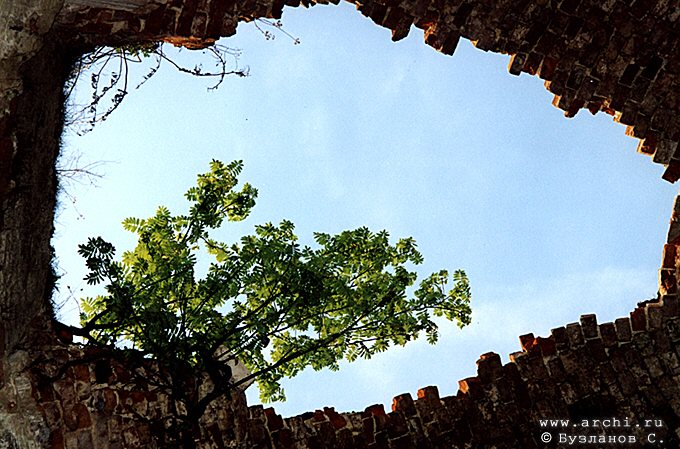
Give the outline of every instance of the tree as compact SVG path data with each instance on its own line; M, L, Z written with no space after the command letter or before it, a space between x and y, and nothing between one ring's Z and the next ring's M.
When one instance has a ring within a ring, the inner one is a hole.
M206 67L202 63L192 67L184 66L166 53L167 42L153 40L146 42L135 42L115 47L99 46L79 57L65 85L65 89L69 110L65 126L73 128L78 135L82 135L92 130L97 123L105 121L120 105L129 93L133 84L137 90L156 74L163 63L168 64L178 71L196 77L202 77L215 80L208 90L217 90L227 76L232 75L246 78L249 74L249 67L239 67L239 61L241 50L214 42L209 45L202 42L196 42L194 50L201 50ZM256 28L266 40L274 40L279 33L290 39L294 45L300 44L300 40L285 30L282 21L258 18L253 21ZM76 85L82 86L84 75L89 78L91 95L89 101L82 105L76 105L73 95ZM152 61L151 65L138 82L132 83L130 66Z
M97 123L105 121L120 105L129 93L133 84L137 90L156 74L163 63L169 64L180 72L197 77L214 78L215 82L207 90L216 90L228 75L247 77L249 72L249 68L239 68L238 59L241 54L240 50L217 44L201 50L206 62L212 68L204 69L201 64L194 67L186 67L178 63L171 57L167 56L162 42L139 43L115 47L101 46L81 56L76 63L65 87L69 109L65 125L74 129L79 136L92 130ZM90 100L83 105L76 105L73 95L76 86L82 86L85 75L89 78ZM131 78L131 65L154 61L152 65L136 84Z
M121 261L114 260L115 247L98 236L80 247L80 254L87 260L87 284L104 284L106 293L83 300L82 329L74 331L96 345L127 346L170 370L168 377L159 370L152 382L165 388L186 412L185 425L194 425L212 400L245 383L256 379L264 401L285 399L280 383L283 378L293 376L306 367L337 369L340 359L368 358L394 344L403 345L424 331L430 344L438 340L438 329L431 314L452 320L462 327L470 322L470 290L465 272L457 271L451 276L444 270L431 274L410 294L406 293L418 276L408 268L424 261L412 238L399 239L393 246L386 231L375 233L364 227L334 235L314 233L315 248L299 244L291 221L257 226L254 234L243 237L239 243L227 244L213 239L210 234L226 221L244 220L255 204L258 190L246 183L237 190L241 161L225 164L213 160L210 172L198 176L197 184L184 194L191 204L185 215L174 215L162 205L149 219L127 218L124 227L138 236L136 248L123 254ZM196 279L196 262L207 251L214 259L203 278ZM186 372L207 373L191 392L180 382ZM253 373L242 379L232 379L230 367L237 359ZM447 292L446 285L452 277L454 286Z

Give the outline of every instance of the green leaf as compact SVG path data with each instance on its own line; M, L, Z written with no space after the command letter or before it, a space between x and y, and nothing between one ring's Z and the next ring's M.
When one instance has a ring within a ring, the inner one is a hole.
M131 345L170 370L169 382L182 376L172 370L208 371L215 385L228 385L232 380L216 354L227 354L243 363L257 380L263 401L286 399L280 382L306 368L338 370L340 360L367 359L393 345L404 345L424 333L428 342L434 344L440 335L432 316L442 316L462 327L470 323L470 286L465 272L440 270L424 278L410 295L419 275L411 268L424 262L413 238L401 238L392 245L388 231L374 232L365 227L343 231L338 234L314 233L315 246L300 245L292 222L284 220L277 224L267 223L255 226L253 234L242 237L238 243L220 242L210 234L226 222L246 219L254 206L258 191L248 183L238 186L243 163L212 161L209 172L197 176L197 184L186 191L188 210L180 216L161 205L150 219L126 218L122 227L138 236L135 248L124 252L120 261L114 260L115 247L98 236L79 246L79 254L86 260L88 284L104 284L106 294L81 300L81 324L92 332L94 343ZM196 266L206 254L212 259L204 276L196 279ZM168 384L170 393L179 387Z

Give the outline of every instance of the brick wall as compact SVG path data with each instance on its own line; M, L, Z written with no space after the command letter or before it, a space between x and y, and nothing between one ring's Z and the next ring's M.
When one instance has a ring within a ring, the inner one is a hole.
M612 438L627 437L626 447L655 447L647 438L665 442L663 447L680 447L680 303L678 297L678 271L680 267L680 195L675 202L659 275L659 295L656 301L641 303L629 315L607 323L598 324L595 315L582 315L579 321L552 330L548 337L539 337L529 334L519 337L522 350L510 355L510 363L503 365L498 354L488 353L478 358L478 376L459 381L459 390L456 396L440 398L436 386L420 389L415 400L408 393L395 397L389 414L382 405L370 405L361 413L339 414L330 407L283 420L272 408L249 407L249 422L267 428L254 443L243 447L264 448L390 448L533 448L554 447L560 433L585 435L610 444ZM540 426L541 419L569 419L580 423L584 419L619 418L624 428L592 428L587 431ZM553 441L547 445L540 437L547 431ZM599 444L594 447L620 447L624 445ZM629 444L631 436L636 444Z
M470 39L481 50L511 54L508 70L513 74L527 73L542 78L548 90L555 95L553 104L571 118L583 108L593 113L603 111L614 116L614 120L627 126L626 133L641 140L637 150L653 157L653 161L667 167L663 177L672 183L680 178L680 113L680 60L677 56L680 45L680 3L665 0L351 0L360 12L377 24L392 30L393 41L400 40L408 34L412 25L423 30L425 43L446 54L453 54L460 38ZM235 34L237 22L262 17L280 18L284 6L293 6L336 3L340 0L155 0L69 0L56 21L66 39L85 40L97 44L162 39L180 45L197 48L210 44L220 37Z
M587 432L564 429L571 435L591 435L598 441L611 442L610 438L633 437L637 443L626 447L644 448L651 431L657 441L664 440L666 447L679 447L680 389L678 385L680 325L676 298L667 297L665 305L656 304L637 309L629 317L598 325L594 315L581 316L580 322L554 329L548 338L534 338L532 334L521 336L523 351L512 354L510 363L502 365L498 354L488 353L479 357L477 376L459 381L459 393L455 396L440 398L436 386L420 389L415 400L408 394L395 397L390 412L386 413L382 405L370 406L363 413L339 414L328 408L282 421L271 409L250 408L250 419L264 423L268 431L263 439L250 447L303 448L505 448L533 448L554 447L541 442L541 434L549 430L555 442L559 439L560 428L541 428L540 420L548 418L567 418L580 423L583 418L616 418L629 421L631 429L592 429ZM643 426L647 419L655 422L651 429ZM610 447L604 443L595 447Z
M503 365L498 354L482 354L477 363L478 376L460 380L458 395L440 398L435 385L419 390L416 399L405 393L394 398L391 412L375 404L358 413L338 413L331 407L284 419L272 408L248 407L243 393L235 392L231 398L217 401L206 414L195 436L199 448L286 449L368 449L533 448L556 447L542 443L541 435L548 431L556 442L564 429L540 427L541 419L566 419L617 418L631 427L622 428L565 429L571 435L587 435L598 441L612 442L609 438L634 438L637 443L625 447L643 448L648 436L665 441L665 447L680 447L680 306L677 289L680 236L680 201L677 197L660 273L660 294L657 301L641 304L626 317L598 325L595 315L582 315L579 321L552 330L551 335L537 338L532 334L520 336L521 351L510 355L510 362ZM100 349L76 346L56 339L26 351L16 351L0 365L0 441L19 441L19 436L11 434L13 419L32 413L32 436L41 446L59 449L97 449L170 447L157 439L162 420L173 415L168 395L148 382L144 362L119 359ZM652 420L652 427L645 427L646 420Z
M361 413L339 414L330 407L284 420L272 408L248 407L241 393L217 403L194 432L200 448L437 448L472 447L521 448L544 447L539 419L556 418L614 417L631 420L625 433L642 440L652 431L634 425L645 419L660 420L664 425L653 429L657 440L664 439L667 447L680 447L680 311L677 287L680 238L680 203L676 203L660 272L660 300L639 306L628 317L599 325L591 314L544 337L521 336L522 351L511 355L511 362L503 366L498 355L487 353L478 360L478 376L461 381L458 395L440 398L435 387L421 389L416 400L408 395L397 396L389 413L380 406L371 406ZM671 182L680 178L680 154L675 153L680 136L677 53L680 6L666 0L477 0L379 0L356 1L359 12L393 31L394 41L405 37L413 24L424 31L426 44L451 55L461 37L472 40L480 49L511 54L509 69L514 75L524 72L546 79L546 87L556 95L554 103L572 117L582 108L609 113L628 127L628 133L642 140L638 149L668 167L663 177ZM69 344L51 336L0 357L0 448L163 448L157 437L159 419L171 415L169 397L134 375L150 367L135 366L98 351ZM48 28L59 49L160 39L195 48L211 44L217 38L235 33L237 21L280 16L283 6L310 6L309 0L69 0L62 6L50 0L51 11L59 11L54 27L48 27L35 14L11 14L11 36L38 38L18 54L30 60ZM17 154L25 159L30 145L19 146L11 99L25 97L27 78L1 80L0 155L14 165ZM595 438L623 434L622 430L592 429ZM0 57L4 74L14 61L6 56L4 43ZM0 165L0 186L10 186L10 180ZM56 128L48 140L56 147L59 133Z

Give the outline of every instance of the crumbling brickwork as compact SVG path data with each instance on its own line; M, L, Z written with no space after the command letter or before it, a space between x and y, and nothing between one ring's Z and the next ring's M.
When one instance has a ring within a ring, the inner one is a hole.
M511 355L511 363L502 366L499 355L492 353L482 355L478 362L478 376L459 381L460 389L456 396L440 398L436 387L421 388L415 401L408 393L394 398L391 412L386 414L382 405L368 407L364 412L340 415L329 408L282 421L272 410L249 409L251 418L266 423L268 431L256 447L299 448L509 448L534 448L553 447L541 441L541 435L548 430L557 442L561 431L571 435L586 435L607 443L625 438L631 447L644 448L652 431L654 441L663 440L670 448L680 445L678 421L680 415L677 401L680 390L677 383L680 366L678 355L680 322L676 298L668 298L665 305L655 304L638 309L628 318L622 318L613 323L597 324L594 315L582 316L580 322L555 329L548 338L522 336L523 351ZM560 418L580 423L584 419L613 417L631 422L630 429L591 429L586 432L540 425L542 420ZM653 428L643 427L646 420L654 420Z
M92 347L81 347L56 340L50 344L38 346L29 351L17 351L5 361L3 367L5 383L0 390L0 447L16 447L1 445L3 427L10 430L13 418L36 409L44 421L36 424L33 435L11 436L17 447L24 448L28 438L34 438L40 447L59 449L89 449L158 448L169 447L170 443L163 444L162 434L174 412L167 392L152 385L144 365L112 356L110 352ZM228 447L247 440L245 394L236 391L231 398L217 400L208 410L196 436L200 447Z
M664 441L665 447L680 447L680 303L678 297L678 284L680 264L680 195L675 202L659 275L659 297L654 301L639 304L629 315L608 323L598 324L595 315L582 315L579 321L552 330L549 337L520 336L522 351L510 355L511 362L503 365L498 354L488 353L479 357L477 376L459 381L459 390L456 396L440 398L436 386L419 389L416 401L408 393L393 398L392 412L386 413L382 405L369 406L361 413L340 414L329 408L283 420L273 409L249 408L249 420L265 427L267 432L258 432L259 440L253 440L256 448L412 448L535 448L554 447L560 433L585 435L608 442L627 436L627 447L646 448L651 441ZM561 418L580 423L585 419L619 418L624 426L628 420L629 428L596 428L574 433L573 429L541 424L541 420ZM548 444L540 438L546 432L551 433L552 443ZM614 445L600 444L596 447L621 447ZM631 436L637 443L629 444Z
M56 338L47 322L46 299L51 286L48 251L55 191L54 168L62 116L60 88L68 68L68 59L96 45L161 40L199 49L235 32L238 21L280 16L284 6L311 6L311 0L43 0L39 2L8 1L0 5L0 38L0 246L2 259L0 279L0 448L31 448L84 449L160 447L158 421L169 413L168 397L134 375L145 366L134 367L92 349L79 347ZM661 422L653 434L668 447L680 447L680 307L678 303L678 256L680 252L680 201L676 203L660 272L659 300L638 306L628 317L599 325L591 314L544 337L521 336L522 349L504 366L497 354L487 353L478 360L478 376L461 381L458 395L440 398L435 387L421 389L416 400L407 394L396 397L389 414L380 406L371 406L361 413L338 413L330 407L284 420L271 408L247 407L241 392L214 405L193 434L200 448L513 448L545 447L540 419L627 418L633 427L615 434L603 428L589 429L595 439L624 433L638 440L632 447L642 447L650 429L636 426L649 419ZM540 76L555 96L554 104L571 117L581 109L607 112L628 127L628 134L641 139L639 149L667 167L663 178L673 182L680 178L678 59L680 4L665 0L355 0L358 10L378 24L391 29L394 41L405 37L413 25L425 31L425 43L446 54L453 54L460 37L470 39L480 49L511 54L509 71ZM35 327L42 338L26 342L24 330ZM548 428L556 436L560 429Z
M441 398L433 385L419 390L415 401L408 393L395 397L389 414L381 405L371 405L362 412L340 414L330 407L283 420L273 408L247 407L243 393L235 392L231 398L217 401L206 414L195 436L199 448L280 449L381 449L522 448L545 448L540 436L548 431L557 442L561 432L598 438L634 438L637 443L626 447L644 447L650 437L671 447L680 447L680 305L677 294L680 202L677 198L660 273L660 299L639 305L629 316L598 325L595 315L583 315L578 322L554 329L549 337L535 337L532 333L520 337L522 351L510 355L510 363L503 365L499 355L489 352L478 359L478 376L459 381L458 395ZM77 346L56 339L50 343L14 353L0 365L0 374L4 379L0 393L0 444L3 438L2 429L10 429L13 418L30 410L43 420L36 420L33 436L40 446L61 449L158 448L162 418L172 415L168 395L144 381L144 365L121 361L101 349ZM630 428L594 428L576 431L553 426L541 426L542 419L570 419L572 423L590 419L616 418L630 424ZM18 441L19 437L4 431L7 441Z

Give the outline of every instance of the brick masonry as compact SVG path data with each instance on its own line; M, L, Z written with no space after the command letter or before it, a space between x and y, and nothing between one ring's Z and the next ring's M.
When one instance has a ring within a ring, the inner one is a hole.
M241 393L215 404L194 434L200 448L514 448L557 447L541 442L540 418L628 418L633 426L625 432L642 441L650 431L634 425L653 418L664 423L653 431L669 447L680 447L680 306L678 302L678 260L680 241L680 202L676 201L660 270L658 300L639 305L629 316L600 325L591 314L552 332L548 337L521 336L521 351L511 355L511 362L503 365L498 354L486 353L478 359L478 376L459 381L458 395L440 398L435 386L422 388L415 399L407 394L395 397L391 412L377 404L357 413L339 413L330 407L283 420L272 408L248 407ZM680 134L678 84L680 64L677 54L680 5L667 0L448 0L356 0L358 10L376 23L392 30L394 40L405 38L413 25L423 30L427 45L451 55L461 37L472 40L479 49L511 54L509 72L535 74L546 81L546 87L556 95L554 104L571 117L582 109L607 112L628 127L627 133L640 139L639 150L667 167L664 178L673 182L680 177ZM70 344L65 334L0 357L0 448L63 448L67 449L163 447L157 436L159 419L171 415L169 398L134 375L148 367L126 364L106 354ZM125 43L159 39L198 49L235 32L237 21L280 16L283 6L312 6L310 0L70 0L64 3L43 1L57 17L51 28L39 13L11 14L9 38L17 37L17 45L32 38L26 48L17 50L18 61L0 51L3 73L36 52L44 32L67 48L87 49L91 45ZM0 196L13 184L3 168L12 164L17 152L13 101L24 88L15 74L0 81ZM592 428L593 439L621 434Z
M510 355L510 362L503 366L499 354L487 353L478 358L477 376L460 380L458 394L441 398L435 385L419 390L415 399L409 393L394 397L391 412L380 405L368 406L363 412L337 413L331 406L284 420L273 408L247 406L243 392L235 392L232 398L218 401L208 410L195 436L199 448L280 449L370 449L533 448L556 447L542 443L541 435L548 430L556 440L562 429L540 427L542 419L570 419L579 423L584 419L616 418L629 423L631 428L578 430L577 435L586 434L593 438L634 437L638 443L626 447L643 447L650 433L670 447L680 447L680 306L677 286L680 246L680 195L676 200L660 272L660 292L658 300L640 304L629 316L598 325L595 315L582 315L579 321L552 330L550 337L535 337L532 333L519 337L522 350ZM11 355L0 364L0 443L18 441L18 437L7 432L16 416L34 412L33 437L41 446L59 449L167 448L157 440L159 420L172 415L168 396L135 375L145 371L145 365L122 361L102 350L70 344L68 335L63 333L53 342ZM653 420L652 429L645 427L646 420Z

